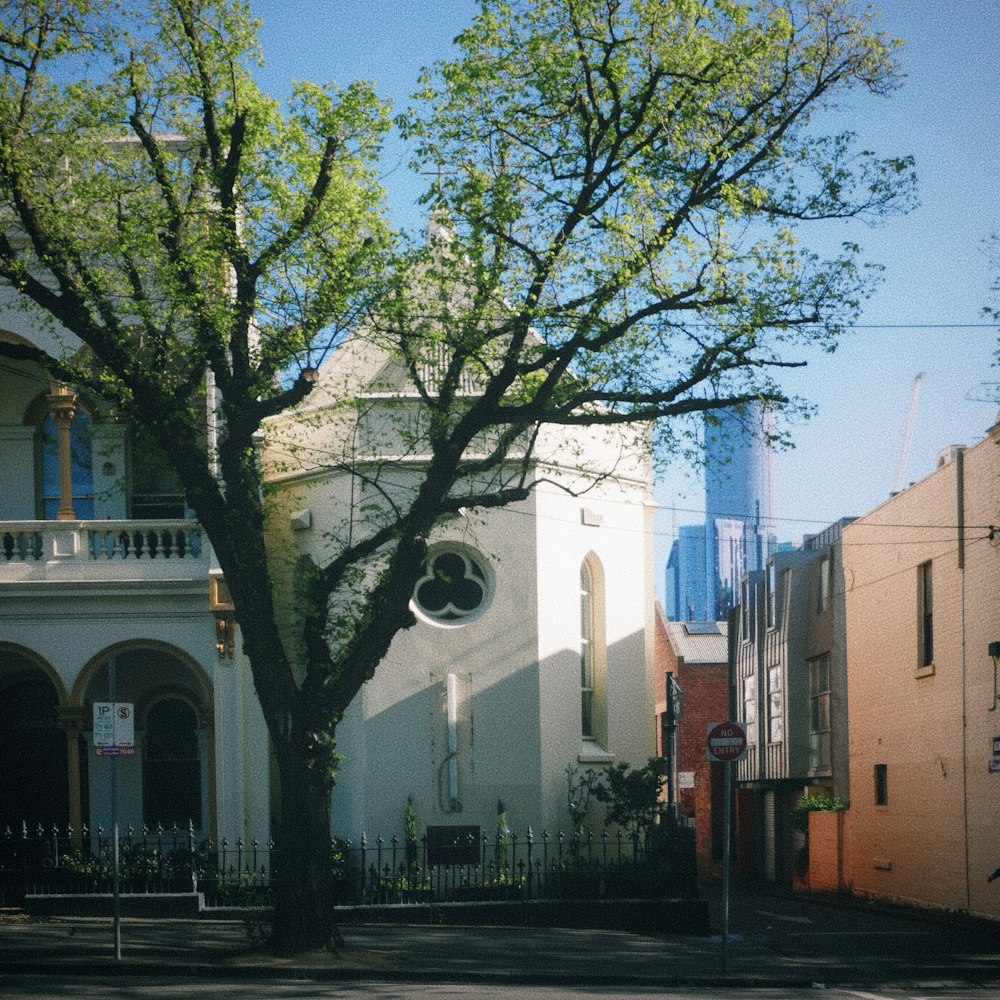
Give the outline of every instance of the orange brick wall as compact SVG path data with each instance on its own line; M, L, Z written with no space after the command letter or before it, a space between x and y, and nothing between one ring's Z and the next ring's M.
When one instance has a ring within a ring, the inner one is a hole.
M850 810L847 820L846 876L856 894L1000 918L1000 882L987 886L985 877L1000 864L1000 770L992 748L1000 733L1000 705L995 698L996 665L988 655L988 643L1000 640L1000 530L991 541L989 525L1000 525L1000 436L987 438L963 454L965 543L959 542L959 463L954 460L844 530L844 544L850 728ZM929 670L918 665L917 567L928 559L933 563L934 663ZM874 770L877 763L888 768L888 803L875 805Z
M816 811L809 814L808 844L809 848L809 890L813 892L837 892L843 889L843 840L844 814L840 812L826 812Z

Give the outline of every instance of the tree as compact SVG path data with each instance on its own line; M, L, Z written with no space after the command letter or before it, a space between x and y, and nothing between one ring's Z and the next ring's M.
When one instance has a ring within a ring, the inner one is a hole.
M414 623L410 600L434 525L463 508L490 509L527 496L539 474L532 460L539 427L656 426L659 448L683 448L685 418L757 399L776 409L790 405L775 378L805 340L833 344L872 282L853 244L825 262L796 242L801 223L881 216L907 204L912 181L909 161L855 151L850 136L823 134L816 113L855 87L888 94L898 78L891 45L840 0L599 0L489 0L458 42L460 57L427 73L413 109L399 120L420 165L443 168L431 192L435 238L427 245L393 240L382 220L374 166L389 114L367 85L339 91L302 83L285 112L254 86L255 24L232 0L150 0L124 11L96 0L11 0L0 36L0 199L8 223L0 237L0 273L24 303L74 337L48 351L4 343L3 352L43 363L55 379L104 399L117 415L145 427L173 465L229 584L280 775L281 871L275 898L275 944L287 953L330 939L329 803L337 721L399 632ZM386 492L362 531L341 539L327 562L299 561L294 632L278 621L268 560L266 491L254 441L265 422L290 413L314 390L316 368L355 327L359 338L395 359L420 399L423 477L406 500ZM222 422L223 434L206 434L206 408Z
M609 766L594 787L593 792L596 799L608 806L607 822L627 828L637 844L643 843L662 808L661 793L667 779L668 763L665 758L655 757L649 759L645 766L638 768L621 763Z
M987 302L982 311L985 318L994 322L1000 321L1000 233L994 232L984 240L983 247L994 277L989 290ZM998 344L995 356L994 366L1000 366L1000 344ZM994 390L1000 389L1000 384L992 383ZM1000 398L1000 390L995 394Z

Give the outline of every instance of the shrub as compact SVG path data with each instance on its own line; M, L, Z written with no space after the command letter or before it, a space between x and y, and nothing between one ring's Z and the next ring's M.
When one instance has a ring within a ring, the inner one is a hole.
M653 757L641 768L635 768L623 763L613 765L607 769L593 788L594 797L608 806L608 822L622 826L643 841L653 824L660 809L660 795L667 776L667 761L662 757Z
M795 809L791 811L790 817L793 827L803 832L808 832L808 816L810 812L815 811L836 812L843 811L847 808L847 804L837 796L832 796L822 793L804 794Z

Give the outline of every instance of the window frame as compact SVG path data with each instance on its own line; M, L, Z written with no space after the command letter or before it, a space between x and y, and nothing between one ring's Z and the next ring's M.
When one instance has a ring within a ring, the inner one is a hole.
M778 601L779 579L776 564L773 560L767 565L766 584L766 627L770 629L776 628L779 622L778 613Z
M832 767L831 746L832 735L831 656L828 652L808 660L809 684L810 766L812 770L827 770Z
M432 544L428 549L419 577L415 583L410 602L410 608L419 619L427 624L444 629L462 628L479 620L490 609L495 591L496 581L492 565L482 554L463 543L445 541ZM428 607L420 600L420 590L427 585L433 585L436 579L435 562L445 556L452 556L461 561L463 569L463 580L470 580L481 590L481 597L477 606L467 609L455 604L450 599L437 609Z
M832 594L832 559L829 552L820 557L818 570L819 574L816 609L818 613L824 612L829 608Z
M888 765L883 763L875 763L873 769L873 785L874 805L877 807L885 807L889 805Z
M917 672L932 673L934 668L934 650L933 563L932 559L917 565L917 641L918 645Z
M757 745L757 676L753 672L742 678L743 721L746 727L748 745Z
M606 601L604 569L600 559L591 551L580 564L580 677L579 681L581 737L584 742L608 750Z
M775 744L783 742L784 738L784 688L783 667L778 663L767 668L767 727L768 743Z

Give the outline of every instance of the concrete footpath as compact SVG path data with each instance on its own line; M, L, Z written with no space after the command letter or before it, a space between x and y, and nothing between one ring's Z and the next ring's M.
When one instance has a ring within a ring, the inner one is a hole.
M122 920L122 959L114 958L113 925L107 918L54 918L30 920L11 915L0 918L0 975L34 972L72 976L163 976L223 980L260 978L353 981L661 986L706 985L756 986L823 985L914 988L969 986L1000 988L1000 927L991 923L862 904L841 899L819 900L766 893L747 885L735 886L730 903L730 935L724 950L721 937L722 899L717 883L701 886L712 916L713 933L706 935L660 934L574 929L389 924L341 926L346 947L335 955L320 951L283 960L250 948L241 920L181 919Z

